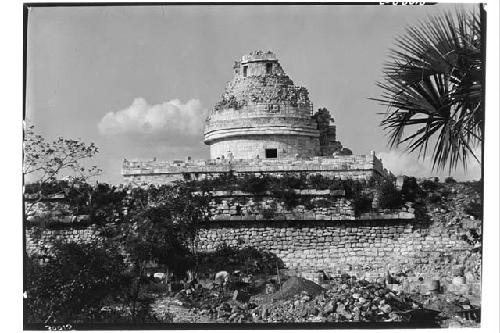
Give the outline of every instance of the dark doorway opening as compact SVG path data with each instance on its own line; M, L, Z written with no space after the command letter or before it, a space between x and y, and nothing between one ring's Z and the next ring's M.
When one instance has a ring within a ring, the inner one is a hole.
M247 74L248 66L243 66L243 77L247 77Z
M265 157L268 158L277 158L277 149L275 148L271 149L265 149Z
M272 63L266 63L266 74L271 74L272 70Z

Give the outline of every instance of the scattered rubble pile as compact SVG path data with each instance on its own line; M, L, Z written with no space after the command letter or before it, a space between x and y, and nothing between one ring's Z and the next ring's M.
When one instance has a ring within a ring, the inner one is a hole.
M219 306L220 304L230 300L230 297L228 293L225 293L219 290L217 291L213 289L211 291L210 289L201 287L194 290L186 290L184 289L177 293L176 297L185 307L197 309L204 313L208 311L202 311L205 310L212 310Z
M403 295L397 295L379 284L343 276L339 281L334 281L330 284L329 289L316 296L307 291L302 291L284 300L261 306L260 319L265 322L346 322L353 321L357 322L402 321L406 319L403 314L410 310L421 309L422 305ZM314 283L308 280L309 285Z
M272 295L272 299L277 299L275 300L283 299L287 299L294 296L304 292L311 296L316 296L326 290L314 282L303 278L297 277L291 277L281 286L281 290Z
M260 294L249 297L241 297L248 294L245 290L225 291L218 291L200 287L187 293L184 289L175 296L181 301L184 306L192 308L192 312L208 317L217 322L241 323L245 322L262 323L295 322L403 322L412 320L412 316L419 311L431 314L430 319L435 321L437 312L423 309L423 304L403 293L398 294L378 283L371 283L364 280L358 280L345 274L340 278L332 281L325 289L311 281L302 278L292 277L287 280L276 293L268 296Z
M472 303L470 299L464 296L447 293L445 294L417 295L412 295L412 297L422 303L424 308L440 312L440 317L443 319L441 323L441 327L477 327L477 324L480 320L480 306L471 304Z

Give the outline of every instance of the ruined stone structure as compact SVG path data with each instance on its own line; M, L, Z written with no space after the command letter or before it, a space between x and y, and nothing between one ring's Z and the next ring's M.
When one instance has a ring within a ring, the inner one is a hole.
M205 143L210 146L211 159L233 157L237 159L310 157L321 155L329 150L320 148L320 125L322 134L326 135L331 134L335 145L335 127L329 125L330 116L313 118L312 113L313 107L306 88L296 86L286 74L273 53L253 52L236 62L234 68L234 77L227 85L221 99L207 118L205 130ZM323 140L324 145L330 144L329 140Z
M197 179L219 175L224 172L243 173L252 173L315 172L330 177L362 179L385 176L387 173L383 168L381 161L372 153L368 155L354 155L336 139L336 129L329 111L323 108L313 114L313 106L306 88L297 86L284 71L274 53L257 51L244 56L234 64L234 78L228 82L219 102L215 106L207 117L204 132L205 144L210 146L210 160L162 161L153 160L147 161L124 160L122 171L125 182L137 185L154 183L159 184L169 183L175 180Z

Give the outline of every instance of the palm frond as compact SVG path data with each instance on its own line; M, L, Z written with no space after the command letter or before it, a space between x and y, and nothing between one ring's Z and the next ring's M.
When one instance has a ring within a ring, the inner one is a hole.
M466 165L469 155L478 160L473 151L483 140L482 128L484 117L482 98L483 58L481 52L481 27L478 12L458 11L454 13L447 12L420 22L417 27L408 27L405 34L396 39L395 46L390 52L389 61L383 66L384 80L376 85L383 91L379 98L370 98L388 108L380 124L388 134L390 147L405 145L408 151L418 151L422 158L426 157L428 144L435 141L432 157L433 167L442 169L448 166L450 171L459 164Z

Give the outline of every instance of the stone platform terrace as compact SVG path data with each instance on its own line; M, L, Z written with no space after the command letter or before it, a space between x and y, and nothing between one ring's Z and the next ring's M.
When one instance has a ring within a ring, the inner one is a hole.
M124 160L121 173L125 183L134 185L153 184L169 184L178 180L193 180L214 177L231 172L235 174L268 174L279 175L285 173L296 173L321 174L326 177L333 178L363 180L388 176L388 172L383 168L381 160L372 151L369 155L340 155L329 157L322 157L279 159L231 159L193 160L189 159L185 160L162 161L156 160Z

